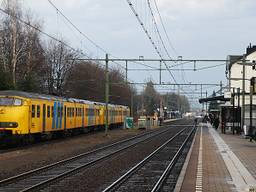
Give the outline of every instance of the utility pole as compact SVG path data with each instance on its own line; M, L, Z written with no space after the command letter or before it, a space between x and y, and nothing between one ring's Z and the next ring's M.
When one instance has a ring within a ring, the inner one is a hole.
M131 108L130 112L130 116L133 117L133 110L134 112L133 105L133 92L131 92L131 106L130 110Z
M252 109L253 103L253 83L251 79L250 92L250 122L248 134L251 136L252 134L252 122L253 118L252 120L253 116L253 107Z
M223 87L222 81L220 81L220 95L222 95L222 91Z
M243 72L242 70L243 75L242 80L243 78L242 85L242 109L241 107L242 112L241 117L242 115L241 119L242 117L241 122L241 127L243 130L244 126L245 110L245 61L246 63L245 59L245 55L243 55L243 61L242 59L243 68Z
M178 103L178 110L180 113L180 86L178 86L178 101L177 99Z
M105 61L106 65L105 72L105 104L106 108L105 117L105 134L107 137L108 133L108 125L109 113L108 109L109 97L109 73L108 64L109 60L108 58L108 54L106 54L106 58Z
M235 122L235 118L236 120L235 115L235 88L233 88L232 99L232 106L233 108L232 113L233 119L232 128L232 132L233 136L234 134L235 128L234 130L235 126L234 124Z
M201 98L203 97L202 93L203 95L202 85L201 83ZM204 103L202 103L202 111L204 108Z
M160 61L160 69L159 80L159 84L161 84L162 80L161 81L162 77L162 61Z
M208 105L207 107L207 101L206 104L206 114L208 109L207 110ZM208 95L206 90L206 97L207 99L207 95Z
M239 133L241 133L241 116L240 103L240 88L241 87L237 88L237 95L238 99L237 97L238 102L238 106L237 104L239 112L238 115L240 115L239 119L240 117L239 129ZM238 117L237 118L238 120Z
M127 78L128 80L128 61L126 59L125 63L126 61L126 67L125 68L126 74L125 79L126 77L126 84L128 82Z

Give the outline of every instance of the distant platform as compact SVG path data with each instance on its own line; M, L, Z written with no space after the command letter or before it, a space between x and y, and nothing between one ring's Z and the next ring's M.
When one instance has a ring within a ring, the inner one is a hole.
M189 192L203 192L201 191L210 192L231 192L235 191L240 192L247 192L256 191L256 143L248 141L241 136L227 135L221 134L217 131L209 124L199 124L195 139L182 170L178 182L174 191Z
M181 119L179 118L177 119L170 119L164 120L164 123L166 123L174 121Z

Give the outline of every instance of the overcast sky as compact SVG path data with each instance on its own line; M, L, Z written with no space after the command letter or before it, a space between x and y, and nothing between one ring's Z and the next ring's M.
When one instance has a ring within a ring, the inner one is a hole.
M256 44L256 0L156 0L168 34L178 54L183 56L183 59L226 59L227 55L232 54L243 54L249 43ZM148 39L147 39L130 8L126 0L51 0L65 15L89 37L111 54L121 58L137 58L142 55L146 58L158 58ZM43 30L58 37L62 37L74 47L81 48L93 57L104 57L104 53L94 47L71 27L64 20L49 3L47 0L21 0L24 7L31 9L31 12L43 22ZM180 84L186 82L199 83L219 83L221 80L226 83L225 74L225 66L215 68L197 72L186 72L185 75L180 72L174 72L175 77ZM158 72L131 72L129 74L129 78L139 83L151 78L157 82L159 78ZM133 0L134 5L145 22L151 19L147 16L146 4L146 0ZM168 44L162 29L160 28L162 34L168 50L173 58L177 58L177 56ZM168 82L172 81L167 71L163 75L163 81ZM193 64L185 64L184 68L193 67ZM213 65L208 63L196 64L202 66ZM129 68L136 68L135 64L130 64ZM153 66L160 65L155 63L147 63ZM158 17L157 24L161 26ZM211 92L212 88L207 90Z

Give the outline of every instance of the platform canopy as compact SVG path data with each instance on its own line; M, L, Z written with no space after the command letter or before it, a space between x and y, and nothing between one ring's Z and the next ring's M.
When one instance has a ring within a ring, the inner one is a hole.
M230 98L225 98L223 94L222 96L218 96L212 97L203 98L199 99L199 103L203 103L213 101L226 101L224 102L229 101L230 101Z

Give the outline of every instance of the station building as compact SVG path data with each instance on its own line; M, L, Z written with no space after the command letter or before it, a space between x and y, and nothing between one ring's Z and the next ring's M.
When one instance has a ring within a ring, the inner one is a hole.
M223 96L230 97L230 101L226 102L225 106L230 106L231 110L229 110L230 116L229 123L234 124L230 126L239 127L243 129L246 127L254 127L255 130L256 122L256 92L251 89L255 86L253 80L256 76L256 45L252 46L251 44L247 47L245 55L230 55L227 57L226 72L227 81L228 83L226 91L225 91ZM250 123L250 118L253 120Z

